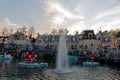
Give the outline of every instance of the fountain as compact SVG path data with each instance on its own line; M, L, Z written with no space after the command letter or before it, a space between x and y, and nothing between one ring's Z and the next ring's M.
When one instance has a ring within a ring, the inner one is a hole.
M59 40L59 44L57 56L56 68L55 72L58 73L62 74L66 73L70 73L73 71L71 70L70 70L69 66L69 62L68 57L66 43L65 38L65 34L63 33L61 33Z

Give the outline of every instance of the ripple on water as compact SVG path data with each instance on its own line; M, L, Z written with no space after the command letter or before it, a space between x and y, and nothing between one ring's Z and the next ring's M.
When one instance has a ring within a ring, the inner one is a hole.
M120 69L117 69L109 67L105 66L107 67L98 67L94 68L84 67L78 66L74 66L71 68L73 71L72 73L66 74L56 74L54 71L54 69L48 69L44 70L36 69L20 69L15 66L17 65L7 65L9 66L4 65L0 67L0 80L120 80Z
M105 67L98 67L94 68L80 67L81 66L77 67L79 66L71 68L73 71L73 73L67 74L57 74L52 72L55 70L47 70L46 73L53 76L58 80L120 80L120 75L117 73L120 71L116 70L112 69L113 68Z

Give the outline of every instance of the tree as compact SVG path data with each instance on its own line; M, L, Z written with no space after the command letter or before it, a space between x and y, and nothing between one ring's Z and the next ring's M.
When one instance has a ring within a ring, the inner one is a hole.
M7 28L3 28L2 33L3 36L8 36L8 29Z
M58 32L59 35L63 33L65 31L63 29L59 29Z
M57 34L57 30L56 29L52 29L51 33L52 35L56 35Z
M75 31L75 34L78 35L80 33L77 31Z
M104 35L108 35L109 34L107 30L106 29L103 33Z
M27 33L27 29L25 25L22 29L24 35L28 34Z
M110 34L114 36L115 34L116 36L116 31L112 29L109 31Z
M13 29L10 29L9 31L9 35L13 34Z
M21 28L18 28L16 32L20 32L19 33L21 32Z
M65 28L64 31L66 35L69 33L69 30Z
M58 32L58 34L61 34L63 31L66 36L69 32L67 29L59 29Z
M27 30L26 26L22 26L24 27L18 29L17 31L22 34L26 35L27 34Z
M34 26L31 26L28 31L28 36L31 37L29 36L33 37L35 35L35 31Z
M116 31L116 33L120 32L120 29L117 28Z

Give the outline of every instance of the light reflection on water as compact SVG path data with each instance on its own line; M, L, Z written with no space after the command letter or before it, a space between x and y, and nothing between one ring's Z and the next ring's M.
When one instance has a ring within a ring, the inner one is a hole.
M0 68L0 80L49 80L48 77L50 76L46 76L44 73L45 70L37 69L21 69L17 67L17 64L13 63L5 64L7 63L2 63L2 64Z
M38 69L21 69L17 68L17 67L16 63L1 63L0 66L0 80L120 80L120 69L116 69L113 67L100 67L92 68L77 66L72 66L73 73L66 74L62 74L62 75L54 73L54 69L48 69L44 70Z
M73 73L64 75L60 75L56 74L54 75L57 76L58 80L120 80L120 71L113 69L109 67L101 67L93 68L81 67L77 66L72 68L73 69Z

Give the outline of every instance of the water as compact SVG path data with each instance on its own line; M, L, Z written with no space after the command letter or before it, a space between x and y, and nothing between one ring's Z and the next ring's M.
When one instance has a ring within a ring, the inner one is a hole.
M68 58L68 56L67 51L68 51L66 46L66 42L64 33L63 33L60 35L59 44L57 56L56 68L55 72L60 73L69 73L73 71L69 69Z
M50 78L51 78L54 80L54 78L52 78L52 76L50 77L50 76L45 74L45 71L47 70L43 69L28 69L18 68L16 63L8 63L10 64L6 63L1 63L0 68L0 80L50 80Z
M116 70L109 67L103 67L93 68L89 68L77 66L72 68L74 72L70 74L62 75L56 75L58 79L59 80L120 80L120 72Z
M83 67L79 65L73 66L71 66L71 68L73 72L68 74L57 74L54 72L54 68L50 68L42 70L40 69L19 69L16 64L17 63L11 62L13 63L9 63L1 62L0 65L0 80L120 80L120 68L118 67L104 66L93 68L95 67L91 68L87 67Z

